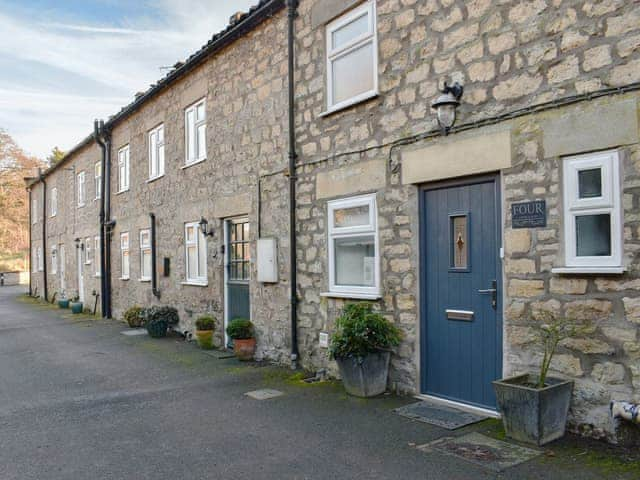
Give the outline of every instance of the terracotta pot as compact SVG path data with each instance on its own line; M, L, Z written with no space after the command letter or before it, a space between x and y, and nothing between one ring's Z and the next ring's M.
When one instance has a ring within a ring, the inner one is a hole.
M249 339L233 339L234 347L234 352L237 358L242 361L249 361L253 360L256 347L256 341L254 337Z
M201 349L209 350L213 348L213 336L214 330L195 330L195 334L198 344Z

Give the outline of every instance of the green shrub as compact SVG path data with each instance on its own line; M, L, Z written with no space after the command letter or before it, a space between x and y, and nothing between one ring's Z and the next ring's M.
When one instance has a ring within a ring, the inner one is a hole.
M352 303L345 306L341 315L336 320L336 331L332 336L329 352L331 359L349 357L363 357L370 353L374 353L381 350L387 350L400 344L402 332L379 313L372 311L372 305L368 303Z
M252 323L248 319L240 318L234 318L229 324L226 329L227 335L233 339L248 339L253 338L253 332L254 328Z
M204 315L197 318L195 324L197 330L204 331L214 330L216 321L214 317L210 315Z
M143 309L138 306L133 306L126 310L124 314L124 320L126 321L130 328L137 328L142 326L144 322L142 317Z
M179 316L177 311L175 308L167 306L153 306L148 308L144 309L142 316L144 319L144 324L146 325L150 323L166 322L170 326L175 325L179 323Z

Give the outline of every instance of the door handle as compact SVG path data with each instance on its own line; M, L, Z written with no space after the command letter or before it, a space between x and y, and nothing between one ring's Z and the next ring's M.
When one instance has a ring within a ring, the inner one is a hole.
M491 295L492 298L491 301L492 306L495 310L497 307L497 281L492 279L491 284L491 288L487 289L482 289L478 290L479 295L480 294L484 294Z

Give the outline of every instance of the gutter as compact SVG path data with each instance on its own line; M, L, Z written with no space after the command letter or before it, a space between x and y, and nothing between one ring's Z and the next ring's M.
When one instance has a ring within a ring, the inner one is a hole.
M290 224L289 228L290 240L290 300L291 332L291 369L297 369L299 353L298 347L297 316L297 265L296 210L296 163L297 159L295 129L295 81L294 77L295 65L295 47L294 43L295 21L297 14L298 0L287 0L288 12L288 98L289 162L288 170L289 184L289 216Z
M44 300L48 301L47 257L46 219L47 215L47 186L44 174L39 169L39 180L43 186L43 194L42 217L42 250L43 272L44 279L43 284L43 290Z

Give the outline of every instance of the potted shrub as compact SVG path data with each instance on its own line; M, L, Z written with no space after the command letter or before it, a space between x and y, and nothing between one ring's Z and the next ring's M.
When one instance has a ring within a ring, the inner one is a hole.
M83 304L84 303L80 302L78 293L76 293L71 300L70 304L71 310L73 314L81 314L83 311Z
M386 390L391 350L400 343L401 331L379 313L372 310L372 305L368 303L354 303L346 305L342 313L336 320L336 330L331 339L329 353L331 358L336 360L346 391L351 395L362 397L371 397L381 394Z
M237 358L242 361L249 361L253 359L255 353L256 343L254 336L254 329L253 325L248 319L240 318L236 318L231 320L226 329L227 335L233 340L234 352Z
M210 315L204 315L197 318L195 323L196 327L195 335L198 343L199 347L206 350L209 350L213 348L213 336L215 328L215 318Z
M143 316L144 320L144 324L150 337L155 338L161 338L166 336L168 328L179 323L179 318L177 310L175 308L167 306L154 306L144 310Z
M62 292L58 301L58 304L59 308L64 309L69 308L69 305L70 301L66 296L65 292Z
M536 342L543 348L543 357L538 375L525 374L499 380L493 382L498 408L502 416L506 435L516 440L540 446L564 436L573 387L573 381L548 377L550 365L558 346L562 340L576 336L580 331L586 331L584 327L579 329L574 322L565 318L555 317L549 314L543 314L542 318L536 321L535 332Z
M140 306L133 306L126 310L124 314L124 319L130 328L139 328L143 326L144 322L143 317L142 319L143 310Z

